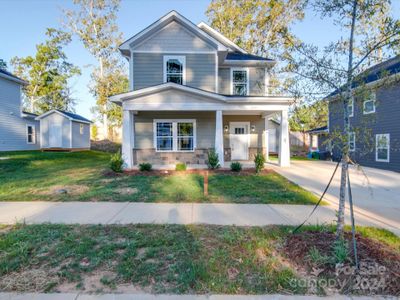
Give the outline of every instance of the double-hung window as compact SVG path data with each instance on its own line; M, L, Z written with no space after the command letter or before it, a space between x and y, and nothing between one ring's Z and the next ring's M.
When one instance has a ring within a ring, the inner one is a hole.
M377 134L376 137L376 161L383 162L389 162L390 158L390 134Z
M189 152L194 151L196 142L196 124L195 120L178 120L154 120L154 142L156 151L162 152L162 151L166 152L170 151Z
M26 134L27 132L27 144L34 144L36 143L36 139L35 126L33 125L27 125Z
M369 96L368 99L364 100L363 105L363 114L370 114L375 112L375 109L376 95L373 91Z
M355 132L349 132L348 137L348 139L349 151L354 152L355 150L356 145L355 138Z
M171 82L184 85L186 84L186 57L184 56L164 56L164 68L163 66L164 74L164 82Z
M348 103L348 111L349 117L353 117L354 115L354 100L355 99L351 98Z
M249 89L249 74L248 69L241 68L239 69L232 69L231 71L232 85L232 95L235 95L244 96L248 95Z

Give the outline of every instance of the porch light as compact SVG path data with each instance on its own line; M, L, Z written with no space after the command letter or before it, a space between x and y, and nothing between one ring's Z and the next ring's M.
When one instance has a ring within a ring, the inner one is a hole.
M251 132L255 132L255 125L251 125Z
M230 126L226 125L224 127L224 132L228 133L227 132L229 131L229 127Z

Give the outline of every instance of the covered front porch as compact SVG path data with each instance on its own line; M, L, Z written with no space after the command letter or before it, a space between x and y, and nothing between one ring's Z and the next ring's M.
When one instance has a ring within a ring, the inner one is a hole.
M271 152L277 153L280 166L285 167L290 165L288 118L288 108L291 98L276 96L242 97L230 97L174 84L168 83L155 88L148 88L115 96L112 100L123 105L123 130L122 153L127 169L135 168L141 163L148 162L157 168L174 168L176 163L185 163L190 168L204 168L207 164L209 150L214 148L218 156L221 167L229 167L231 161L240 161L245 165L253 161L255 153L263 153L268 161Z

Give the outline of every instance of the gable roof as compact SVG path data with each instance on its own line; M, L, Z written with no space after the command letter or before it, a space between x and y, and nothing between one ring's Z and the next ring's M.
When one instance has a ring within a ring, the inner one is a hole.
M69 120L83 123L87 123L89 124L93 122L89 120L80 115L73 113L56 109L49 111L35 118L37 120L39 120L53 113L57 113L69 119Z
M0 77L10 80L23 85L27 85L29 83L24 80L3 69L0 69Z
M371 67L358 75L354 79L352 83L352 89L359 87L363 84L367 84L372 83L386 77L397 74L400 74L400 55L397 56L378 64ZM346 88L346 84L344 86L328 95L330 97L340 93Z
M243 49L227 38L222 34L207 24L203 22L200 22L197 26L207 33L208 34L212 36L223 44L229 48L234 48L232 49L245 54L248 53Z
M125 55L129 55L127 54L130 53L130 48L133 43L137 43L145 39L145 37L149 36L153 34L174 20L182 25L187 29L197 35L201 38L209 42L214 45L220 51L227 51L228 49L224 44L220 42L216 39L202 30L189 20L177 12L173 10L162 17L135 35L124 42L119 46L120 51Z

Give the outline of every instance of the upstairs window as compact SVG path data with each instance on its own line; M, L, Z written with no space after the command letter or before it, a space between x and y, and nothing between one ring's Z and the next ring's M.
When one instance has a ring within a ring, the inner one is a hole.
M232 69L231 73L232 83L232 95L235 95L244 96L248 95L249 85L249 78L248 69Z
M34 144L36 143L36 139L35 126L33 125L27 125L27 144Z
M390 134L377 134L376 137L376 161L381 162L389 162L390 152Z
M371 93L371 94L363 103L363 114L368 114L375 113L375 105L376 95L375 93Z
M348 111L349 117L353 117L354 115L354 100L355 99L351 98L348 103Z
M185 56L164 56L164 82L172 82L185 85L186 83L185 73L186 65L186 60Z

